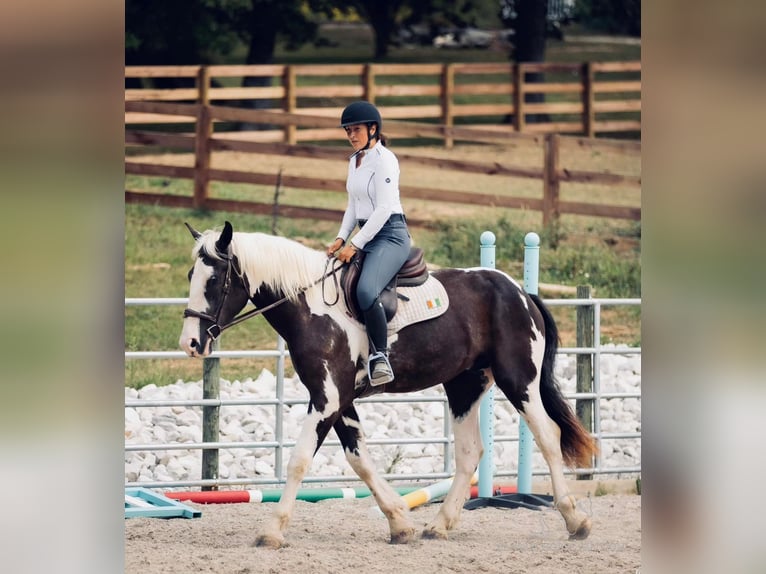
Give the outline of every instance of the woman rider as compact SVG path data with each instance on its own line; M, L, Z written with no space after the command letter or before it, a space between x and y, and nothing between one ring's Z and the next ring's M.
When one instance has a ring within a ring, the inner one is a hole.
M368 372L371 384L375 386L394 381L394 376L388 358L386 317L379 295L405 262L409 254L411 241L399 196L399 166L397 158L386 146L386 137L381 133L382 121L380 113L374 105L365 101L357 101L347 106L342 113L341 123L354 150L349 159L347 182L348 203L336 240L327 247L327 255L335 254L343 262L350 262L357 251L363 251L365 256L357 288L357 301L363 314L371 349L368 361ZM358 225L359 229L349 241L350 236Z

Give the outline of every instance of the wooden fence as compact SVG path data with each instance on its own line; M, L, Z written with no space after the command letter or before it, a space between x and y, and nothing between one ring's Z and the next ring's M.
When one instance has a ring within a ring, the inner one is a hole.
M222 106L240 106L272 111L338 118L343 106L356 99L365 99L377 104L386 119L434 122L447 127L460 126L489 128L520 133L572 133L587 136L618 132L640 132L641 90L641 62L542 63L359 64L325 65L180 66L125 67L126 79L143 87L125 89L126 102L146 101L188 103L210 103ZM237 134L237 138L293 144L304 141L340 138L337 130L313 126L301 130L293 123L288 123L280 130L261 130ZM196 116L178 114L173 116L132 108L126 112L126 124L191 123ZM169 81L183 86L161 89L152 86ZM450 148L452 140L447 136L443 142ZM247 83L260 83L256 86L242 86Z
M270 215L275 207L272 203L218 198L210 195L210 183L214 181L315 190L324 190L345 193L344 180L319 177L280 176L281 174L211 168L212 153L222 151L235 151L256 154L289 156L343 162L348 155L347 143L342 147L252 141L236 137L236 132L218 134L214 129L215 122L242 122L281 126L281 133L316 132L329 129L338 137L339 128L337 116L245 109L209 104L210 95L203 90L198 104L131 101L125 103L126 114L160 116L170 125L176 117L194 120L194 134L174 133L126 129L126 143L131 146L158 146L194 152L194 166L164 165L126 159L126 174L194 180L193 195L182 195L142 190L126 190L125 202L246 212ZM640 190L641 175L616 174L605 171L581 171L561 167L561 150L589 148L595 154L609 152L640 157L640 142L564 136L557 134L528 134L488 128L484 129L386 120L385 131L392 136L509 144L523 142L541 147L541 167L502 164L498 162L475 162L422 156L397 152L400 162L462 173L541 180L543 189L542 198L478 193L474 189L450 190L402 185L402 195L411 199L542 211L544 225L554 223L562 213L640 220L641 207L588 202L562 201L559 192L561 183L583 183ZM343 211L280 204L279 213L284 217L318 219L339 221ZM429 220L407 217L411 225L429 225ZM198 69L200 76L206 75L206 68Z

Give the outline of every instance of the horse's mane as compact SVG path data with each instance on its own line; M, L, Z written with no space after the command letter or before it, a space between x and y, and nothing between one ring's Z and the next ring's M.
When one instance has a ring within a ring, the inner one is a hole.
M323 274L327 255L309 248L291 239L260 233L234 232L231 245L232 253L238 258L242 272L247 276L250 284L254 287L264 284L275 292L281 292L290 299L294 299L304 289L313 285ZM192 256L196 258L201 250L211 257L218 259L223 259L216 251L215 244L221 232L208 230L202 234L195 245Z

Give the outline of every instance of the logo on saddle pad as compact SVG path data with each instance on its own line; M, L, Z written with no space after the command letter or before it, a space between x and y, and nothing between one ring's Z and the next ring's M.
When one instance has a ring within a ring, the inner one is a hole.
M436 297L438 298L432 299L428 299L426 302L428 309L437 309L441 307L442 305L440 298Z
M423 258L422 248L413 247L407 260L400 270L383 291L380 298L386 313L389 336L411 324L437 317L447 310L449 303L448 295L442 284L429 273ZM341 276L341 287L344 297L348 314L363 324L363 315L357 304L355 293L364 258L364 252L360 252L344 270Z

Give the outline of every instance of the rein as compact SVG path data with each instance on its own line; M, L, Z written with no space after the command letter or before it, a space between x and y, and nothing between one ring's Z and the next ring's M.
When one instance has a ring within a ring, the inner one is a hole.
M216 340L223 331L253 317L260 315L288 301L287 295L264 307L253 309L237 316L223 326L219 325L220 315L231 285L231 271L234 266L232 258L229 254L222 258L227 261L227 268L226 277L224 282L223 295L216 311L215 316L188 308L183 311L183 318L193 317L206 320L213 323L206 331L212 340ZM336 259L332 256L328 256L325 266L325 271L322 276L309 285L300 289L297 294L302 293L321 282L323 302L331 307L338 302L340 294L337 271L348 264L342 262L339 266L331 265L331 261ZM329 302L324 299L324 280L332 276L336 291L335 301ZM246 277L240 270L235 268L235 272L249 293L249 283ZM250 300L255 304L251 296ZM331 267L328 272L328 265Z

